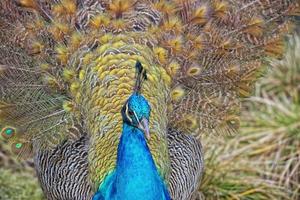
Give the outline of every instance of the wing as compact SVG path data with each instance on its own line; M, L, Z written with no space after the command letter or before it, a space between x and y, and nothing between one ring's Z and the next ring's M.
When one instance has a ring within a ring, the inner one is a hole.
M38 177L42 188L44 192L47 199L70 199L91 200L92 196L94 192L90 184L88 172L88 137L82 137L74 141L66 141L57 146L53 149L46 149L39 150L35 155L35 166Z
M197 139L190 135L182 133L177 130L173 128L169 128L167 136L171 167L170 171L169 184L169 189L172 199L181 199L183 200L188 199L192 199L198 190L204 170L204 156L201 144Z

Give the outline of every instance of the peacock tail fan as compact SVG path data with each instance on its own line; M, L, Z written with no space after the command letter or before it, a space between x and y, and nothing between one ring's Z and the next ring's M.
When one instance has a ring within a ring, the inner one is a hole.
M1 0L0 5L0 95L0 122L4 127L1 133L4 138L11 140L14 148L29 146L29 150L52 148L65 139L74 138L74 129L78 138L82 132L90 136L89 156L90 176L93 183L97 185L109 171L114 170L118 143L121 132L122 117L119 111L134 88L135 78L135 66L138 60L148 73L141 92L148 99L152 109L150 122L151 137L149 145L156 164L162 176L167 178L169 172L167 143L166 138L167 126L199 137L203 133L231 134L239 127L239 116L240 98L248 96L251 92L252 86L265 61L268 56L279 57L283 51L283 36L290 31L292 24L289 19L294 15L299 15L299 0L293 0L171 0L134 0L102 0Z

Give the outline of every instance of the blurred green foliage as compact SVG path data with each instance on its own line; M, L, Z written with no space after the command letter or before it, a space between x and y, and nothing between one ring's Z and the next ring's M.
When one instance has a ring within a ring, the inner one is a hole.
M242 127L239 134L233 137L219 138L204 137L202 141L206 152L206 170L200 190L208 200L225 200L229 199L240 200L265 200L269 199L284 200L300 200L300 37L296 35L288 39L288 48L284 57L280 60L270 60L267 74L257 83L255 94L251 97L245 100L243 104L242 120Z
M4 139L0 135L0 200L40 200L44 199L42 191L39 185L33 169L31 163L33 162L30 160L24 161L20 161L10 150L10 145L6 143ZM1 124L0 127L1 130Z
M16 172L12 170L1 168L0 171L0 200L41 200L43 199L43 195L41 190L38 185L37 182L36 178L33 177L32 173L26 172Z

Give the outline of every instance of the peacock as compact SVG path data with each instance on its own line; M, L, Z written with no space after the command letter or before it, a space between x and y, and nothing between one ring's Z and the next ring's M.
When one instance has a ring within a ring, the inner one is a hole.
M139 73L136 84L135 91L129 98L122 109L122 116L123 120L122 135L119 142L117 154L116 169L107 176L102 183L98 193L93 199L100 200L108 199L106 200L121 199L127 200L134 199L147 199L151 200L153 199L170 200L170 198L165 184L159 175L147 144L145 138L150 138L149 125L150 111L150 107L147 101L139 92L142 81L142 65L137 61L137 66Z
M156 199L188 200L197 198L197 191L204 171L203 152L200 141L203 134L234 134L239 126L240 99L249 96L254 82L263 70L268 57L280 57L284 49L284 35L293 29L292 17L300 14L300 0L93 0L0 0L0 117L1 135L11 146L12 151L21 158L33 158L36 172L46 198L59 200Z

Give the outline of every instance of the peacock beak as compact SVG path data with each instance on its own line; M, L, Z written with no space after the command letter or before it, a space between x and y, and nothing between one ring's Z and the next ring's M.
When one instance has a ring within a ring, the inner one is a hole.
M149 124L148 120L145 118L141 118L143 119L139 122L138 127L139 129L143 130L144 133L147 139L150 139Z

